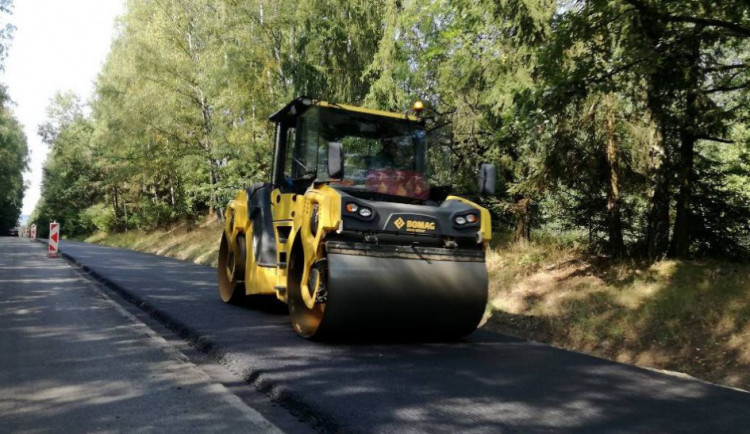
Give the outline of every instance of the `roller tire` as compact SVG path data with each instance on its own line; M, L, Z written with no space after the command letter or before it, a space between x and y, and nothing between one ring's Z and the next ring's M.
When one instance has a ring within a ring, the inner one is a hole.
M229 243L224 233L222 235L219 252L219 256L217 269L220 297L225 303L232 304L240 304L245 298L244 282L241 280L244 276L244 260L238 260L229 247ZM238 241L240 246L241 252L244 251L244 237L238 236Z
M301 292L302 288L301 282L302 278L304 263L301 247L294 249L290 258L288 282L288 305L290 317L294 330L302 337L309 339L317 340L325 337L320 327L325 311L325 304L317 304L311 309L307 307L303 300Z

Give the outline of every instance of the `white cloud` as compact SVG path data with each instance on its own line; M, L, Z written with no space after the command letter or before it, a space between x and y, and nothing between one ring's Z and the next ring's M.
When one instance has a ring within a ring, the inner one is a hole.
M31 214L40 195L42 168L48 150L37 134L37 126L45 121L45 110L55 92L71 90L80 96L84 101L90 98L94 89L93 84L109 50L114 33L115 18L123 12L123 0L16 0L14 12L10 20L16 27L4 73L0 77L0 81L8 87L9 94L16 105L13 110L19 121L23 124L28 140L31 157L31 172L25 176L30 185L24 200L23 214Z

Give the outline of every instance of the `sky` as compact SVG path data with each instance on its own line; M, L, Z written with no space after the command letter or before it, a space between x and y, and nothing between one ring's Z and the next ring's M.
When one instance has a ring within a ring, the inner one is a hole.
M24 200L22 214L27 215L32 212L40 196L42 169L48 150L37 134L38 126L45 122L47 105L57 91L74 91L84 101L90 100L94 89L94 82L109 51L115 28L115 19L122 13L124 0L15 0L13 13L8 19L16 28L5 65L5 70L0 76L0 82L6 85L14 105L12 109L16 117L24 127L30 151L30 172L24 176L29 185Z

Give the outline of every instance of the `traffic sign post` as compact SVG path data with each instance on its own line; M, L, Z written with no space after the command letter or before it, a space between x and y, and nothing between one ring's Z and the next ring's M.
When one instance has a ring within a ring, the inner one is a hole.
M53 221L50 224L48 250L48 257L53 258L58 258L59 229L59 223Z

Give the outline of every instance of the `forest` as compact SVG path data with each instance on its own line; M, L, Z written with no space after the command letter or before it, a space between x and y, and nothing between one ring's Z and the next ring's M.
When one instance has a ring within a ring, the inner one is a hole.
M12 113L12 105L5 87L0 84L0 235L6 235L9 230L16 227L21 214L22 204L26 186L22 174L27 170L28 160L28 152L26 139L21 126ZM2 71L14 28L10 24L0 25L0 71ZM10 12L11 0L0 0L0 14L6 14Z
M636 257L651 260L708 256L748 261L750 244L750 9L746 1L568 0L128 0L108 57L96 81L96 93L89 102L63 91L50 102L47 121L38 130L50 151L44 170L42 197L31 219L42 227L55 218L66 236L162 227L174 222L221 216L222 208L240 187L269 179L274 132L268 116L299 95L406 113L415 99L425 101L425 115L451 127L455 189L491 207L497 231L522 244L538 235L581 238L591 250L610 257ZM9 150L17 158L0 160L1 216L24 190L13 170L25 167L25 146L17 125L4 109L0 123L0 153ZM480 163L493 161L499 170L497 195L479 199L475 184Z

